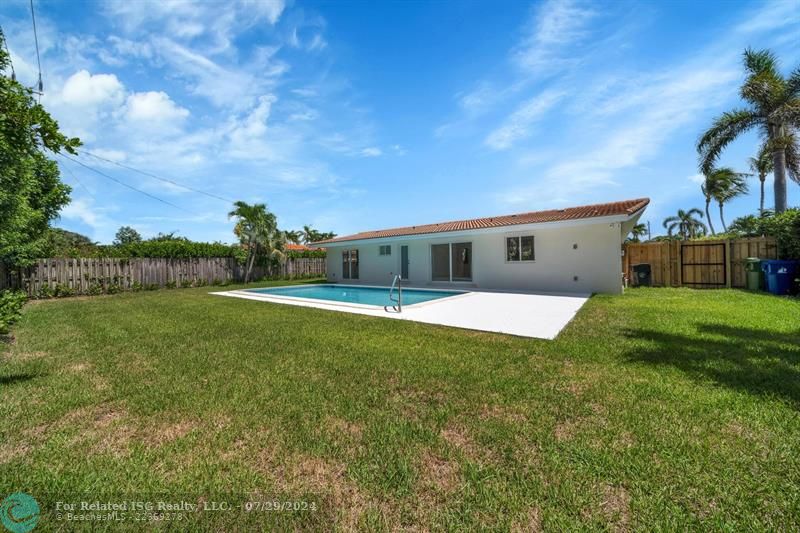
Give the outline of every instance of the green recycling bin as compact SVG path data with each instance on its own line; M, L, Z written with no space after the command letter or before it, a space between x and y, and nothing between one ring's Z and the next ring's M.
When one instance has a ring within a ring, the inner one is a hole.
M763 290L764 286L764 274L761 268L761 259L753 257L749 257L745 259L746 281L746 289L754 291Z

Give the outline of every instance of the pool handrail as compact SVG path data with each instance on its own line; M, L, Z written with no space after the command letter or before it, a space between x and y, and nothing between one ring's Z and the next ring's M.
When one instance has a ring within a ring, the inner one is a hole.
M402 312L402 288L401 283L402 279L399 274L394 276L392 284L390 288L389 296L389 300L398 304L391 306L394 311L398 313ZM395 289L396 287L397 293L397 299L392 298L392 293ZM388 305L384 307L385 311L389 312Z

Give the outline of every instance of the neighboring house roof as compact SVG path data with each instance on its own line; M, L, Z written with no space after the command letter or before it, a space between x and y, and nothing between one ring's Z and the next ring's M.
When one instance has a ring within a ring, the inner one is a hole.
M341 242L382 238L471 230L478 230L498 227L551 222L555 222L622 215L627 216L633 215L648 205L649 197L607 203L498 216L454 221L363 232L318 242L312 245L331 244Z
M316 251L321 248L315 247L311 247L303 244L287 243L286 242L285 247L285 251Z

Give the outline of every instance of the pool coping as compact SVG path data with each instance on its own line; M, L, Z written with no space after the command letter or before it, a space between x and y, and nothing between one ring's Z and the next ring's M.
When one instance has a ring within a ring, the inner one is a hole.
M398 312L389 310L394 306L389 304L385 306L344 302L333 300L270 294L265 292L255 292L260 288L240 289L229 291L208 293L219 295L234 295L247 296L251 299L264 301L279 300L294 302L305 302L335 306L378 311L382 310L390 314ZM409 309L418 308L435 303L462 297L469 295L471 291L447 289L434 289L411 287L406 287L407 289L434 292L459 292L447 296L413 304L403 305L402 309ZM324 286L332 286L359 288L390 289L386 286L341 284L336 283L313 284L317 287ZM286 285L266 287L260 289L279 289L284 288L307 287L307 285L290 284Z

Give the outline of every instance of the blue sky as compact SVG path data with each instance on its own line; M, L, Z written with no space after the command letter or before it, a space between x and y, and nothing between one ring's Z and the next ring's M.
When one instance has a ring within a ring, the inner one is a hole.
M227 198L266 202L286 230L307 224L338 233L649 196L653 200L645 217L658 232L661 220L680 208L701 207L694 143L714 116L738 104L742 49L769 47L779 55L786 73L800 62L800 2L588 2L549 0L542 2L289 2L270 0L190 3L169 1L74 2L39 0L36 4L45 94L42 100L68 134L80 136L89 152ZM67 161L62 176L75 190L57 225L108 243L120 225L131 225L145 235L173 231L194 239L233 241L228 204L83 155L83 162L181 208L160 203ZM0 6L0 17L19 80L32 86L36 78L36 59L27 1L5 0ZM758 142L755 135L738 140L720 161L743 171ZM727 219L757 210L757 179L749 196L732 202ZM789 183L790 205L800 202L800 186Z

